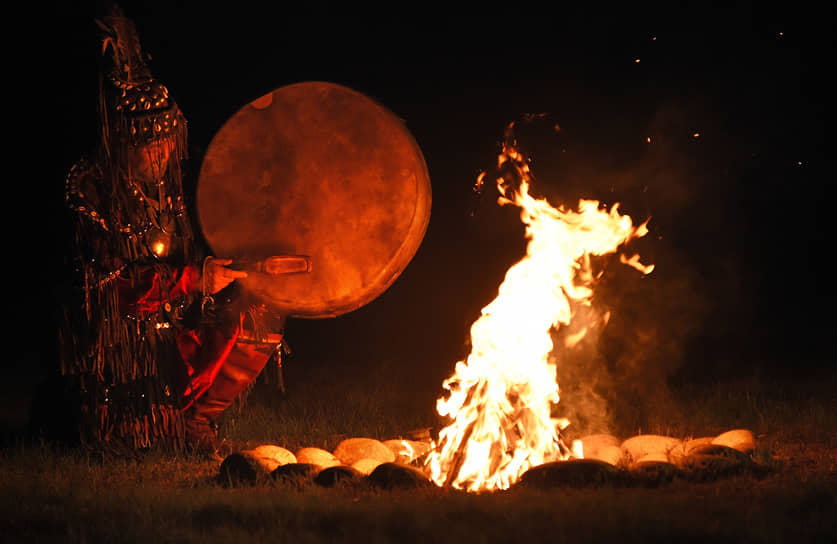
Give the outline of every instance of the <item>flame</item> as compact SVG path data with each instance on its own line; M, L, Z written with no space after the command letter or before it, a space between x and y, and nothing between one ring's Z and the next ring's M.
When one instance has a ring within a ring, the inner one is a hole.
M402 440L400 445L404 447L399 453L403 456L412 461L415 457L415 453L413 448L406 440Z
M622 244L647 234L646 222L635 227L630 217L619 213L617 203L607 210L594 200L579 200L578 211L553 207L544 199L537 199L528 194L531 177L527 163L512 142L506 142L498 159L498 167L511 168L521 183L514 191L502 177L496 181L500 192L499 203L518 206L528 241L526 256L509 269L495 299L485 307L471 329L471 354L455 365L455 374L442 384L448 395L437 400L437 412L452 419L451 424L442 430L425 462L431 477L437 485L472 491L507 489L529 468L547 462L583 456L581 442L566 447L560 433L570 422L552 417L551 410L560 399L555 365L548 361L553 348L551 332L569 324L573 316L573 304L591 305L593 276L589 256L614 253ZM645 274L650 273L654 266L643 266L636 255L621 260ZM568 345L579 341L587 329L583 329L567 340Z

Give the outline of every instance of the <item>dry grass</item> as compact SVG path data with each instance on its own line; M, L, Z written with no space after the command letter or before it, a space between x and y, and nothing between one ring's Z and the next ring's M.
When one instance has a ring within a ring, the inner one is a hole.
M383 491L365 487L323 488L313 485L298 487L271 482L232 488L215 485L218 463L189 456L170 457L153 451L142 459L101 462L79 452L62 452L43 444L12 444L0 454L0 531L4 542L279 542L457 542L600 541L617 539L621 542L692 541L739 542L833 541L837 534L837 441L833 435L837 425L833 384L821 380L791 388L776 382L752 380L677 391L678 407L659 412L656 421L638 421L644 432L662 432L677 436L706 435L736 427L752 428L760 438L757 456L776 470L763 477L740 476L704 483L675 482L654 487L557 488L549 491L515 488L506 492L475 495L434 488L422 491ZM258 387L242 411L228 414L222 429L238 447L259 443L281 444L292 450L304 446L332 448L345 436L370 436L386 440L412 428L439 425L433 414L433 391L402 395L384 371L368 374L362 385L350 377L355 368L339 373L306 369L306 377L289 375L289 393L281 397L266 384Z

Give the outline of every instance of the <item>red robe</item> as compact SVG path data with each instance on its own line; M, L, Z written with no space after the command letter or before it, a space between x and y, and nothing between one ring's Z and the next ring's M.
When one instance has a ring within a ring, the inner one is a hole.
M182 329L176 333L176 343L184 364L185 384L182 393L184 400L183 410L187 408L209 388L215 380L219 371L234 350L242 328L240 320L236 323L202 325L196 329ZM198 265L190 265L183 268L171 281L164 285L159 273L151 268L144 270L134 280L121 277L117 278L121 311L142 319L161 310L161 306L172 305L179 299L199 292L200 271ZM259 351L247 349L235 349L236 358L243 356L252 360L253 367L264 366L269 356Z

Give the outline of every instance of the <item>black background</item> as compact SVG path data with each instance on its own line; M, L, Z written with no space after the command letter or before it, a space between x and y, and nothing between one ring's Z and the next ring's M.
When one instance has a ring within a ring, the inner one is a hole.
M492 195L476 198L471 188L479 172L492 168L506 124L515 120L537 179L533 191L572 207L580 196L618 203L639 222L649 217L651 233L634 248L658 268L644 280L627 267L616 267L601 299L620 315L610 344L627 350L640 331L655 331L642 347L659 355L642 359L673 377L716 379L753 372L805 376L833 367L832 208L834 200L832 157L826 146L833 60L825 14L799 6L772 12L748 3L716 8L703 3L664 10L557 6L548 10L522 5L454 11L452 6L416 5L344 10L287 7L274 3L124 2L119 5L135 22L155 76L167 85L190 122L189 190L193 192L202 154L221 125L244 104L282 85L309 80L333 81L370 95L403 119L423 150L433 185L433 210L427 235L415 258L391 289L367 306L337 319L290 322L287 336L298 357L324 365L403 354L435 380L450 373L477 312L492 299L506 269L524 254L522 229L513 210L497 208ZM55 272L62 273L63 183L67 170L96 143L97 35L93 21L105 4L69 2L59 7L46 5L23 24L31 37L9 51L25 71L9 86L32 107L26 109L32 134L25 147L37 155L11 189L16 208L27 211L10 226L17 283L7 283L15 327L11 332L8 388L23 391L54 363L55 314L62 297ZM524 114L547 113L541 122L523 123Z

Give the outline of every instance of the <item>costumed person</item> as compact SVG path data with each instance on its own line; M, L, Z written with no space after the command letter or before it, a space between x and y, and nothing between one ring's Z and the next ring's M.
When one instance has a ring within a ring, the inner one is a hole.
M94 154L73 166L66 180L66 198L74 225L72 258L76 284L64 310L65 322L61 336L61 371L72 383L80 410L77 423L80 442L118 449L140 450L159 444L172 448L216 452L218 444L216 419L253 383L271 357L279 351L283 319L276 318L267 334L260 308L239 295L234 281L247 273L230 268L232 261L206 256L197 241L183 195L181 166L186 157L187 126L185 118L165 86L151 75L133 23L115 7L108 16L96 21L102 33L102 62L99 103L101 140Z

